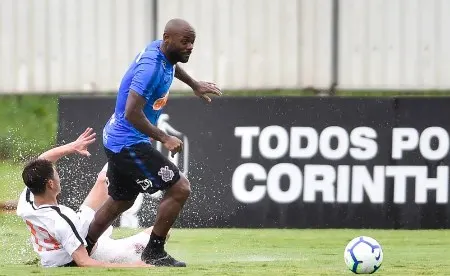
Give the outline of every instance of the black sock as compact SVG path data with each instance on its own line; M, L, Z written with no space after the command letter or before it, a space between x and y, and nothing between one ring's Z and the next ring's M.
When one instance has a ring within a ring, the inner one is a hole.
M144 252L151 253L158 253L163 252L165 243L166 237L162 237L157 235L152 231L151 236L150 234L150 239L145 249L144 248Z

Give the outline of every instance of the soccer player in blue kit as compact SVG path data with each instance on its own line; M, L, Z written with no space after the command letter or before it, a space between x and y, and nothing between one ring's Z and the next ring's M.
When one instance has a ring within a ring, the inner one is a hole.
M166 236L179 214L190 193L190 183L182 174L176 166L152 146L150 139L160 141L173 155L181 151L183 147L182 141L175 137L167 134L156 127L157 121L167 101L170 87L174 77L179 79L191 87L196 95L210 103L209 94L222 95L220 90L214 83L194 81L177 63L184 63L188 62L196 36L195 31L189 23L181 19L172 19L166 24L162 40L154 41L138 54L123 77L117 97L115 111L105 126L103 133L103 142L108 162L107 176L109 181L108 193L109 197L102 207L98 210L93 221L90 226L86 239L89 249L120 214L132 206L139 193L154 193L162 189L166 192L160 203L149 242L141 255L142 260L148 264L159 266L168 266L183 267L187 265L183 262L178 261L167 253L164 248Z

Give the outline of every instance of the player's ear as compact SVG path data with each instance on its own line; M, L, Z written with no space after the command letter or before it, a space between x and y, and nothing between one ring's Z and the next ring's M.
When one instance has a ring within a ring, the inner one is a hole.
M56 184L54 180L50 179L48 181L47 179L46 188L49 189L55 189L55 184Z
M164 33L163 36L163 41L166 43L170 42L170 36L166 33Z

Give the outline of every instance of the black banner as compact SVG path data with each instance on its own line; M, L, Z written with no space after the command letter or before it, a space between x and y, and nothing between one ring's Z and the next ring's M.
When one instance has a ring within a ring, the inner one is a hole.
M265 98L221 98L208 105L195 98L171 98L158 123L160 128L183 139L186 150L173 159L190 179L193 193L177 222L177 227L274 227L303 228L447 228L448 224L449 140L450 118L445 112L450 100L445 98L398 98L329 98L303 97ZM114 110L114 98L84 98L60 98L60 117L58 139L60 143L73 140L88 126L94 127L98 135L97 143L91 147L92 157L88 159L72 157L63 160L60 166L63 182L62 201L75 208L82 202L106 160L101 142L102 128ZM134 206L122 219L121 224L129 226L148 226L152 224L157 206L157 198L142 194ZM155 144L157 148L164 152L160 144Z

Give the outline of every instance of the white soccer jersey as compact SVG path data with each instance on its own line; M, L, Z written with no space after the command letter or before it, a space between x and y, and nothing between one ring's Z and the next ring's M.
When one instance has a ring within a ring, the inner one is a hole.
M71 255L82 244L86 246L85 238L91 222L95 213L92 209L82 205L77 213L70 208L62 205L42 205L38 207L34 204L34 197L28 188L25 188L19 199L17 209L17 215L23 219L31 233L31 241L35 252L41 257L41 264L45 267L49 267L62 266L73 261Z

